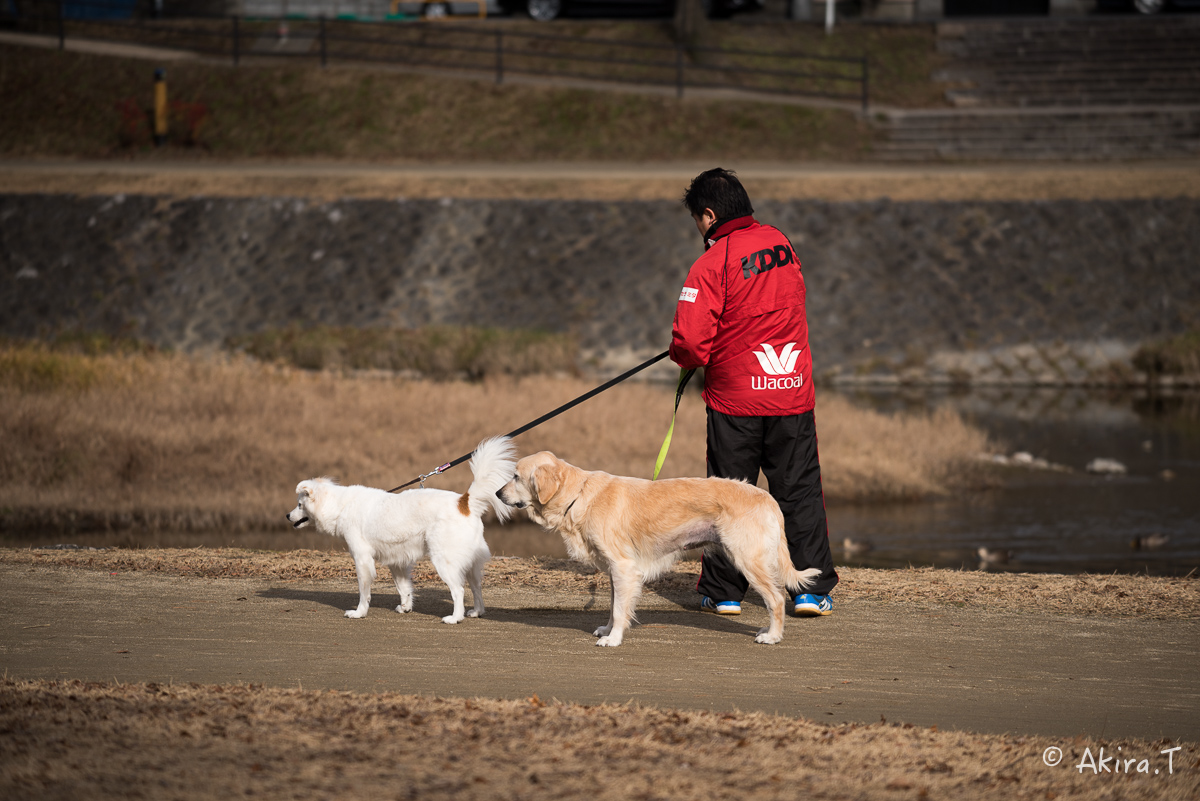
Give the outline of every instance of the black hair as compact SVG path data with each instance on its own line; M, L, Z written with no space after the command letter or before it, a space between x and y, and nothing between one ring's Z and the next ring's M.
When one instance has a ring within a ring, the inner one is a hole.
M746 191L733 172L719 167L701 173L694 179L682 198L682 202L694 216L700 216L705 209L710 209L719 220L723 220L752 215L754 211Z

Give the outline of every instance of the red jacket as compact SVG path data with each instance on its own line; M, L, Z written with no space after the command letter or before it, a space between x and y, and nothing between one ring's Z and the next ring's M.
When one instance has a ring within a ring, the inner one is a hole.
M815 396L811 378L812 366L805 309L805 287L799 261L786 237L775 228L761 225L750 216L724 221L706 237L706 252L691 267L676 307L669 357L684 369L705 367L704 399L709 408L734 416L780 416L806 413L814 408Z

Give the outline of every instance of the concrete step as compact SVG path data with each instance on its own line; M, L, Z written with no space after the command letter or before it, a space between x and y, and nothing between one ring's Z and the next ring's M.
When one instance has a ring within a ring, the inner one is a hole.
M1143 50L1148 47L1171 51L1182 51L1194 45L1200 36L1200 28L1195 31L1188 31L1170 35L1097 39L1084 37L1074 38L1068 33L1044 40L1029 40L1024 38L975 40L967 39L949 41L938 40L937 51L953 57L987 58L999 59L1011 54L1030 56L1046 53L1064 53L1082 56Z
M1046 159L1091 160L1187 157L1200 156L1200 105L1183 109L1145 109L1126 111L1120 109L1056 110L1047 113L949 112L910 112L890 114L882 124L887 130L887 141L875 150L880 157L891 160L950 159L1004 160L1009 159L1035 160Z
M986 92L978 90L947 90L946 98L956 108L993 107L1001 106L1021 108L1067 106L1130 106L1150 104L1167 106L1176 105L1190 105L1200 102L1200 96L1192 92L1143 90L1138 92L1114 91L1073 91L1065 89L1060 92L1031 93L1027 92Z
M1017 130L955 129L911 129L892 133L888 141L894 144L928 144L951 140L962 142L974 141L983 142L1010 141L1041 142L1056 146L1064 143L1081 144L1108 142L1144 143L1149 141L1181 143L1185 145L1190 141L1195 147L1200 141L1196 131L1179 128L1168 130L1136 127L1122 128L1045 130L1030 127Z
M936 26L939 40L947 42L1006 42L1017 41L1032 42L1060 40L1064 37L1102 41L1118 41L1163 37L1167 38L1194 35L1200 28L1200 19L1187 15L1170 15L1159 17L1111 17L1039 18L943 21Z
M974 159L981 160L1047 160L1102 161L1118 158L1133 160L1144 159L1193 158L1200 154L1200 141L1169 141L1147 142L1141 139L1133 141L1125 140L1079 142L1068 140L1053 143L1042 140L1027 141L1008 139L971 139L943 138L928 142L889 142L875 148L875 156L887 160L901 159L912 160Z
M939 24L939 49L954 59L933 78L962 85L947 91L947 100L958 107L983 106L1125 105L1136 104L1184 105L1200 102L1200 18L1176 16L1153 19L999 20Z
M1055 151L1040 146L1021 149L1006 147L960 147L950 142L935 149L917 149L906 152L887 148L876 149L874 156L882 162L979 162L1059 162L1129 161L1141 159L1163 159L1190 158L1199 155L1195 150L1168 148L1150 150L1140 147Z
M1175 80L1181 78L1193 78L1200 73L1200 55L1190 53L1149 56L1145 54L1123 59L1118 68L1109 60L1087 61L1061 57L1017 60L1009 59L997 61L977 60L957 63L932 73L933 80L956 80L989 77L1012 79L1036 78L1047 75L1067 77L1125 76L1158 77Z

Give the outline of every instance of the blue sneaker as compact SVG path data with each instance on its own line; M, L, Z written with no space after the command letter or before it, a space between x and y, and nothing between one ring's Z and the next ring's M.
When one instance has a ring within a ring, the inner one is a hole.
M794 597L794 613L799 616L806 617L827 616L832 614L832 602L830 596L826 595L801 594Z
M701 610L715 612L722 615L739 615L741 612L740 602L732 601L725 601L715 602L711 598L704 596L701 603Z

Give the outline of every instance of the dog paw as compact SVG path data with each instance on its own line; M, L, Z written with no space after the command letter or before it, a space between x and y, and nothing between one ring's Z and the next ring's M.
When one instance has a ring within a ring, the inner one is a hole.
M605 647L615 647L620 646L623 638L610 636L603 636L595 642L596 646Z
M345 611L345 617L353 619L358 619L362 618L366 616L366 611L361 611L355 609Z
M442 618L442 622L446 624L456 624L460 622L463 618L454 616L455 615L450 615Z
M472 609L466 612L466 617L477 618L482 616L483 612Z
M776 644L782 640L782 635L772 635L764 631L758 634L755 639L755 643L766 644Z
M611 632L611 626L602 626L593 631L593 636L600 637L607 637Z
M412 605L404 605L402 604L395 607L395 611L398 613L404 614L412 611Z

